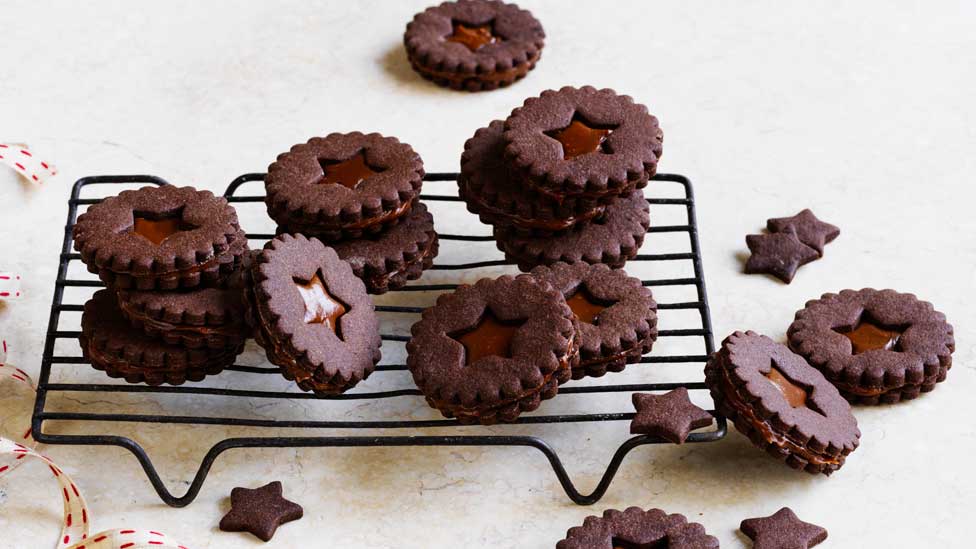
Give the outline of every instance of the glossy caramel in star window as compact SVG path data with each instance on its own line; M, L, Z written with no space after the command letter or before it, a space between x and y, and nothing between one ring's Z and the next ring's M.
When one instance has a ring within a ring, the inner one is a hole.
M600 127L590 124L575 116L572 121L567 127L544 132L550 137L560 142L563 149L564 159L569 160L586 154L598 152L606 152L604 144L607 138L613 133L614 127Z
M475 52L487 45L496 43L501 41L499 37L493 33L492 24L488 24L475 26L457 22L453 22L453 33L445 38L449 42L461 43L471 51Z
M137 234L145 238L154 244L159 245L168 238L173 235L184 230L180 217L167 217L159 219L153 219L144 217L137 213L133 217L133 226L130 232Z
M339 327L339 319L348 311L348 307L329 293L323 282L321 275L317 273L312 279L307 282L299 279L294 279L294 283L304 302L305 310L303 321L307 324L324 324L334 332L341 337Z
M580 288L573 295L566 299L567 303L580 322L596 325L599 321L599 314L608 307L607 306L596 302L584 289Z
M805 407L808 396L807 389L792 382L782 374L782 373L776 366L774 361L769 373L764 375L783 395L789 404L794 408Z
M511 358L512 354L511 347L512 340L517 330L525 323L525 319L511 322L503 322L496 318L490 311L487 311L474 329L459 335L451 337L463 345L465 349L465 364L470 365L487 356L499 356L505 358Z
M382 169L375 169L366 162L365 153L361 151L346 160L338 161L319 159L323 172L323 178L317 182L321 184L339 184L354 190L368 178L383 171Z
M874 350L897 350L897 345L903 331L898 329L885 327L878 324L869 319L862 318L853 330L839 331L850 340L853 354L856 355Z

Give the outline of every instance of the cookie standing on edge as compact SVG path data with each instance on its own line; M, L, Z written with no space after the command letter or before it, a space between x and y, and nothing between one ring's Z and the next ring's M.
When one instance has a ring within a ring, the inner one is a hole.
M73 230L74 246L87 268L110 287L123 289L162 290L218 285L226 276L237 268L247 248L247 239L239 227L236 212L224 198L192 188L164 185L124 191L92 206L78 218Z
M847 456L858 447L860 434L849 404L821 373L785 346L754 332L735 332L724 340L719 351L711 356L705 368L705 380L718 410L732 421L740 432L749 437L754 444L793 468L828 475L842 467Z
M572 379L580 379L586 376L599 377L608 372L620 372L630 363L638 362L642 356L650 351L657 337L657 306L650 289L643 286L640 280L629 276L621 270L612 270L606 265L556 263L551 266L540 266L533 269L530 274L561 292L578 320L581 335L580 362L572 371Z
M346 391L371 374L380 358L380 338L378 318L362 281L354 275L349 264L339 259L335 251L315 239L308 239L302 235L282 235L266 243L265 249L255 255L248 274L248 286L245 295L251 309L256 341L265 349L269 361L281 367L285 377L296 382L301 389L322 394L336 394Z
M810 301L798 312L788 331L789 346L822 372L849 401L862 404L892 403L915 398L921 393L933 390L938 382L944 381L952 364L952 354L955 350L954 331L943 313L936 311L931 303L919 300L915 295L867 288L860 290L843 290L838 294L826 293L819 299Z
M474 285L462 285L454 293L441 295L434 306L425 310L421 318L411 329L412 336L406 347L408 353L407 364L418 387L431 405L447 417L455 417L462 423L490 424L515 421L520 413L535 410L543 400L555 397L560 384L570 379L571 370L579 358L579 334L573 313L560 293L529 275L480 280Z
M111 377L125 379L128 383L164 384L178 385L188 381L201 381L205 376L219 374L224 368L233 364L236 357L243 349L243 340L234 347L192 349L181 346L168 344L147 335L133 327L120 311L113 290L103 289L96 292L84 306L79 343L84 356L95 369L101 370Z
M668 514L660 509L652 509L645 511L638 507L632 507L623 511L607 510L600 516L590 516L585 519L583 524L569 529L566 538L557 543L556 549L612 549L638 547L663 547L705 549L719 549L719 541L713 536L709 535L701 524L688 522L686 517L680 514Z
M489 90L507 86L526 75L539 60L544 44L545 34L540 22L528 11L521 9L516 5L493 0L461 0L454 2L446 2L417 14L407 26L403 39L412 68L425 78L439 85L458 90L476 91Z
M369 293L381 294L402 288L407 281L419 278L425 270L431 267L439 249L438 236L434 229L433 218L425 205L418 200L401 222L377 235L373 235L356 240L337 242L333 246L339 257L350 264L356 276L363 280Z
M550 265L558 262L575 263L583 262L593 264L604 263L613 268L623 267L628 260L636 256L650 226L649 206L641 191L635 190L628 197L619 199L607 206L605 213L587 223L579 224L564 232L548 237L534 237L521 235L503 227L495 227L494 231L497 247L505 253L506 259L517 263L520 270L528 271L539 265Z
M329 241L333 241L376 233L395 224L408 213L421 188L424 172L422 159L410 146L391 137L353 132L346 134L334 133L324 137L316 137L280 155L269 167L265 182L267 213L275 220L283 232L304 234Z

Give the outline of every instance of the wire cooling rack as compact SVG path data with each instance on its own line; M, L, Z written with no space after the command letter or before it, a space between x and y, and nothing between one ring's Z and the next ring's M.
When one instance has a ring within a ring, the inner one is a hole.
M579 492L555 449L539 434L493 434L510 426L497 426L483 434L470 435L471 429L449 419L409 420L383 418L355 421L336 419L302 420L145 413L103 413L83 411L75 398L74 410L47 410L47 399L51 393L190 395L204 404L193 409L208 409L207 397L340 401L382 399L415 399L417 407L426 408L426 404L416 388L369 392L360 387L338 396L319 396L297 390L273 391L235 388L234 377L276 374L280 371L266 362L263 366L234 365L217 377L229 377L226 387L211 387L195 384L153 387L105 379L106 383L87 383L79 379L81 369L91 372L84 357L55 355L58 340L77 340L79 331L62 329L62 312L82 312L84 297L65 304L65 288L99 288L103 283L93 278L69 278L69 266L80 261L80 255L71 251L71 233L80 207L97 203L102 198L82 198L82 190L89 185L164 185L168 182L155 176L91 176L76 181L68 203L68 213L32 421L33 436L40 442L50 444L119 446L131 452L139 461L155 491L166 504L180 508L194 501L217 457L228 450L242 448L468 446L532 447L544 454L569 499L582 506L595 503L605 494L626 455L637 447L666 441L646 434L630 437L617 447L596 487L589 494ZM639 255L628 263L628 271L644 262L690 262L693 276L643 280L647 287L685 286L693 290L694 300L659 304L659 326L667 328L674 311L688 310L701 321L699 327L661 330L655 351L641 359L642 364L685 364L681 379L689 381L613 384L613 374L600 379L611 383L584 387L575 381L561 387L558 395L663 391L681 387L702 392L701 365L714 350L710 315L701 260L692 184L685 176L659 173L646 193L677 184L680 197L648 198L652 213L651 233L687 234L686 252ZM185 494L177 497L167 489L146 450L133 439L115 433L121 424L157 424L202 425L249 428L256 435L222 439L208 450ZM623 395L617 400L627 411L561 414L545 413L549 400L533 414L523 414L516 423L529 427L531 433L544 433L548 424L577 425L590 422L617 422L615 428L625 430L634 415L629 398ZM463 208L456 194L455 173L427 174L425 190L436 189L439 193L420 196L427 203L446 202L448 207ZM704 354L668 355L657 352L665 339L690 337L702 339ZM231 182L224 194L231 204L264 202L261 193L238 196L242 184L264 181L264 174L245 174ZM392 294L429 296L426 305L432 304L438 292L453 290L457 284L423 284L423 278ZM460 264L435 264L430 271L460 271L508 265L504 258ZM726 419L718 416L713 429L690 434L688 443L715 442L727 433ZM81 422L86 429L100 434L68 434L44 432L45 425L58 422ZM674 225L653 225L663 208L682 208L686 223ZM275 436L269 432L324 429L355 433L343 436ZM377 312L417 317L423 306L377 305ZM440 233L441 242L491 242L492 236ZM409 376L405 364L380 364L373 376ZM383 340L401 346L410 336L388 333L390 326L382 324ZM275 235L248 233L254 248ZM375 433L389 428L408 434L393 436ZM655 378L653 366L640 373L642 378ZM462 434L429 434L433 429L455 431ZM52 370L60 368L58 382L51 382Z

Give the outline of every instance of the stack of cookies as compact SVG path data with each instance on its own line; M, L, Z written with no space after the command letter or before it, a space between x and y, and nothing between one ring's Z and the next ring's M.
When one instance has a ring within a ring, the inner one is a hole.
M370 293L379 294L402 287L409 280L419 278L424 270L430 267L438 251L438 240L431 215L418 199L424 175L423 163L420 157L410 146L392 137L355 132L311 138L307 143L296 145L270 165L266 181L266 202L268 214L278 224L278 234L302 234L320 240L333 248L340 258L348 262Z
M490 424L515 421L521 413L537 409L543 400L555 397L562 382L587 376L599 377L609 371L618 372L650 350L657 337L657 307L650 291L640 281L606 265L579 263L536 267L530 274L481 280L473 285L462 285L454 293L442 295L411 329L412 337L407 346L407 364L419 389L432 407L462 423Z
M550 90L527 100L504 121L494 121L467 141L462 155L459 194L471 212L492 226L499 249L523 271L557 262L603 264L618 268L637 254L649 225L649 209L641 191L656 172L664 137L656 119L644 106L609 89L565 87L557 91Z
M98 275L108 288L96 292L84 307L79 338L83 354L95 368L132 383L180 384L188 380L197 381L227 368L242 350L246 335L240 289L240 268L248 252L247 238L239 226L236 212L223 198L189 187L161 186L123 192L94 205L77 219L73 235L74 243L89 271Z

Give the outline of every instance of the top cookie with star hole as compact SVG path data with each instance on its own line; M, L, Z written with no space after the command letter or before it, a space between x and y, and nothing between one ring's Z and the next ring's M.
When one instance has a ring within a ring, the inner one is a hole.
M569 87L545 91L538 97L530 98L513 111L505 123L506 156L528 186L557 200L564 200L568 197L598 199L624 195L637 188L643 188L655 173L663 148L663 134L656 117L650 114L646 106L636 103L631 97L617 94L614 90L586 86L579 88Z
M524 77L538 63L544 44L545 34L541 24L529 11L521 9L516 5L494 0L460 0L455 2L446 2L417 14L407 26L404 41L410 63L421 76L439 85L458 90L476 91L491 90L507 86Z
M247 239L239 226L236 212L224 198L192 188L164 185L124 191L93 206L79 216L73 230L74 245L90 272L97 274L108 286L120 289L167 290L205 286L219 286L238 267L247 248Z
M410 209L421 188L424 172L422 160L410 145L376 133L367 134L353 132L331 134L325 137L314 137L306 143L294 146L269 166L265 183L267 211L285 233L300 233L327 241L336 241L376 233L397 223Z

